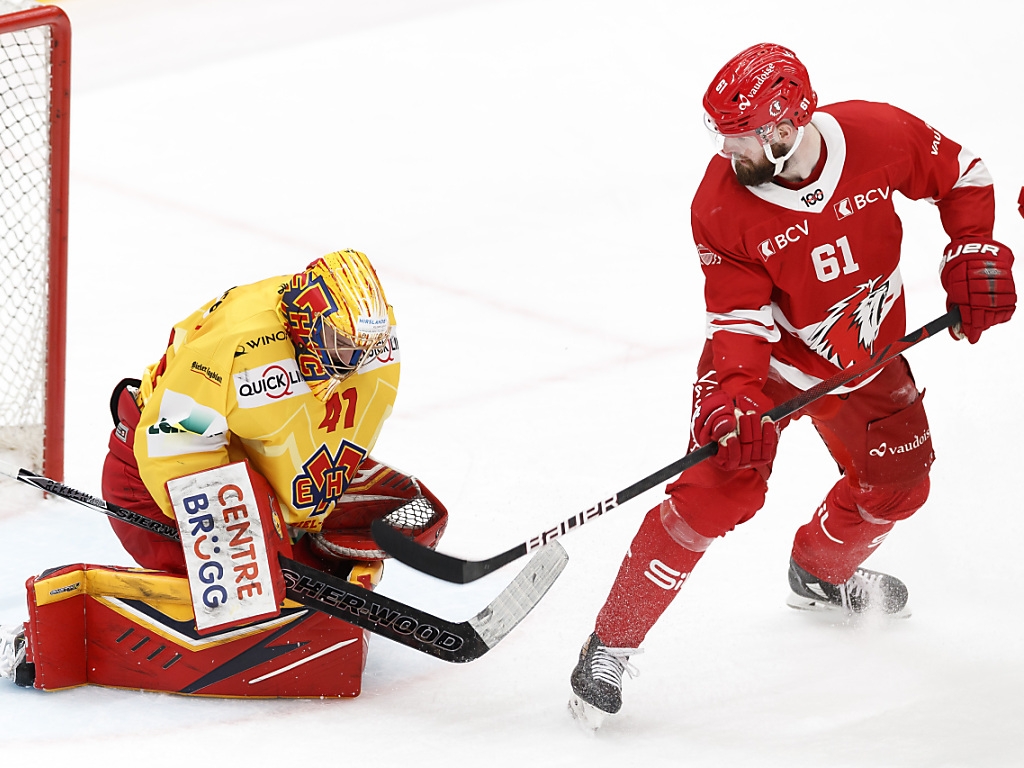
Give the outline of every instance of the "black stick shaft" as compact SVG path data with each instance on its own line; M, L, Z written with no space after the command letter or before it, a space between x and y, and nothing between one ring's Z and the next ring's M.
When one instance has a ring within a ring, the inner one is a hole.
M601 501L518 545L490 558L475 561L456 558L420 545L380 520L374 521L370 528L378 545L396 559L416 569L438 578L455 583L466 583L477 579L525 555L556 537L566 534L643 493L673 478L717 453L718 443L710 443L697 448L678 460ZM776 422L794 414L823 397L882 367L915 345L943 330L957 325L960 321L959 309L954 307L946 313L889 345L877 354L845 369L765 413L763 417Z

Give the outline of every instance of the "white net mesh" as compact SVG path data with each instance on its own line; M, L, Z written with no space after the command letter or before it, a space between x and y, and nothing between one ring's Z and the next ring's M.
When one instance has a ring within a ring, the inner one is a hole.
M14 32L3 32L3 15L0 15L0 228L0 450L8 461L15 457L38 471L41 467L47 354L50 175L50 34L47 26ZM0 14L34 7L35 3L0 0Z

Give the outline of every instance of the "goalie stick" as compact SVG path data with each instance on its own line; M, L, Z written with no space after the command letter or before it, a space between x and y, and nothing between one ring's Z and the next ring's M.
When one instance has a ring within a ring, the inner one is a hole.
M287 597L307 607L327 614L418 651L449 662L461 663L475 660L493 648L521 622L547 592L567 563L568 556L557 541L539 551L510 584L486 607L467 621L454 623L286 557L280 557ZM162 523L27 470L0 461L0 473L51 494L80 504L122 521L174 540L181 540L174 525Z
M654 487L673 478L717 453L719 443L713 442L701 446L669 465L569 518L498 555L482 560L466 560L429 549L416 543L379 519L370 524L373 537L382 549L396 559L418 570L440 579L459 584L473 581L572 531ZM793 414L839 388L885 365L911 347L942 330L957 326L960 321L959 308L955 307L913 332L888 345L877 355L845 369L763 414L762 419L767 418L777 422Z

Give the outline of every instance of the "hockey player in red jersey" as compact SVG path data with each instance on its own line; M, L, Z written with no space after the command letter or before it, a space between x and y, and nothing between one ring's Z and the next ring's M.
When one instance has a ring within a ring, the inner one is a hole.
M621 709L622 674L633 672L629 660L712 543L753 516L763 505L778 441L789 420L774 424L759 415L905 335L904 285L900 273L901 225L893 205L894 193L934 203L950 243L941 255L940 277L949 306L958 305L962 321L952 333L974 345L988 328L1011 319L1016 301L1010 247L993 239L994 197L991 176L980 158L913 115L886 104L855 101L819 107L805 67L792 52L777 44L758 44L736 55L712 80L704 98L705 122L720 155L711 160L691 205L692 233L705 278L706 343L696 369L689 447L719 441L718 455L688 470L667 486L667 498L647 514L631 545L572 674L570 710L590 724ZM907 588L897 578L860 567L898 521L911 517L927 500L933 451L923 398L903 357L797 413L809 417L841 471L841 476L795 537L789 563L792 607L907 616Z

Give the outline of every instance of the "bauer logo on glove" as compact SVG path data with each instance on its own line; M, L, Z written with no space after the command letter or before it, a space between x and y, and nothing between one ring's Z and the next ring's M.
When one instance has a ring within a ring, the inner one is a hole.
M947 309L958 306L961 314L961 326L950 330L955 339L966 338L972 345L978 341L982 332L995 325L1009 321L1014 312L1016 303L1015 283L1012 274L1013 254L1008 246L986 238L977 237L952 241L944 251L941 270L941 282L947 293Z
M993 258L998 258L1002 246L994 242L980 242L976 241L966 242L962 241L957 243L951 243L944 253L943 264L947 263L961 255L982 254L991 254Z

